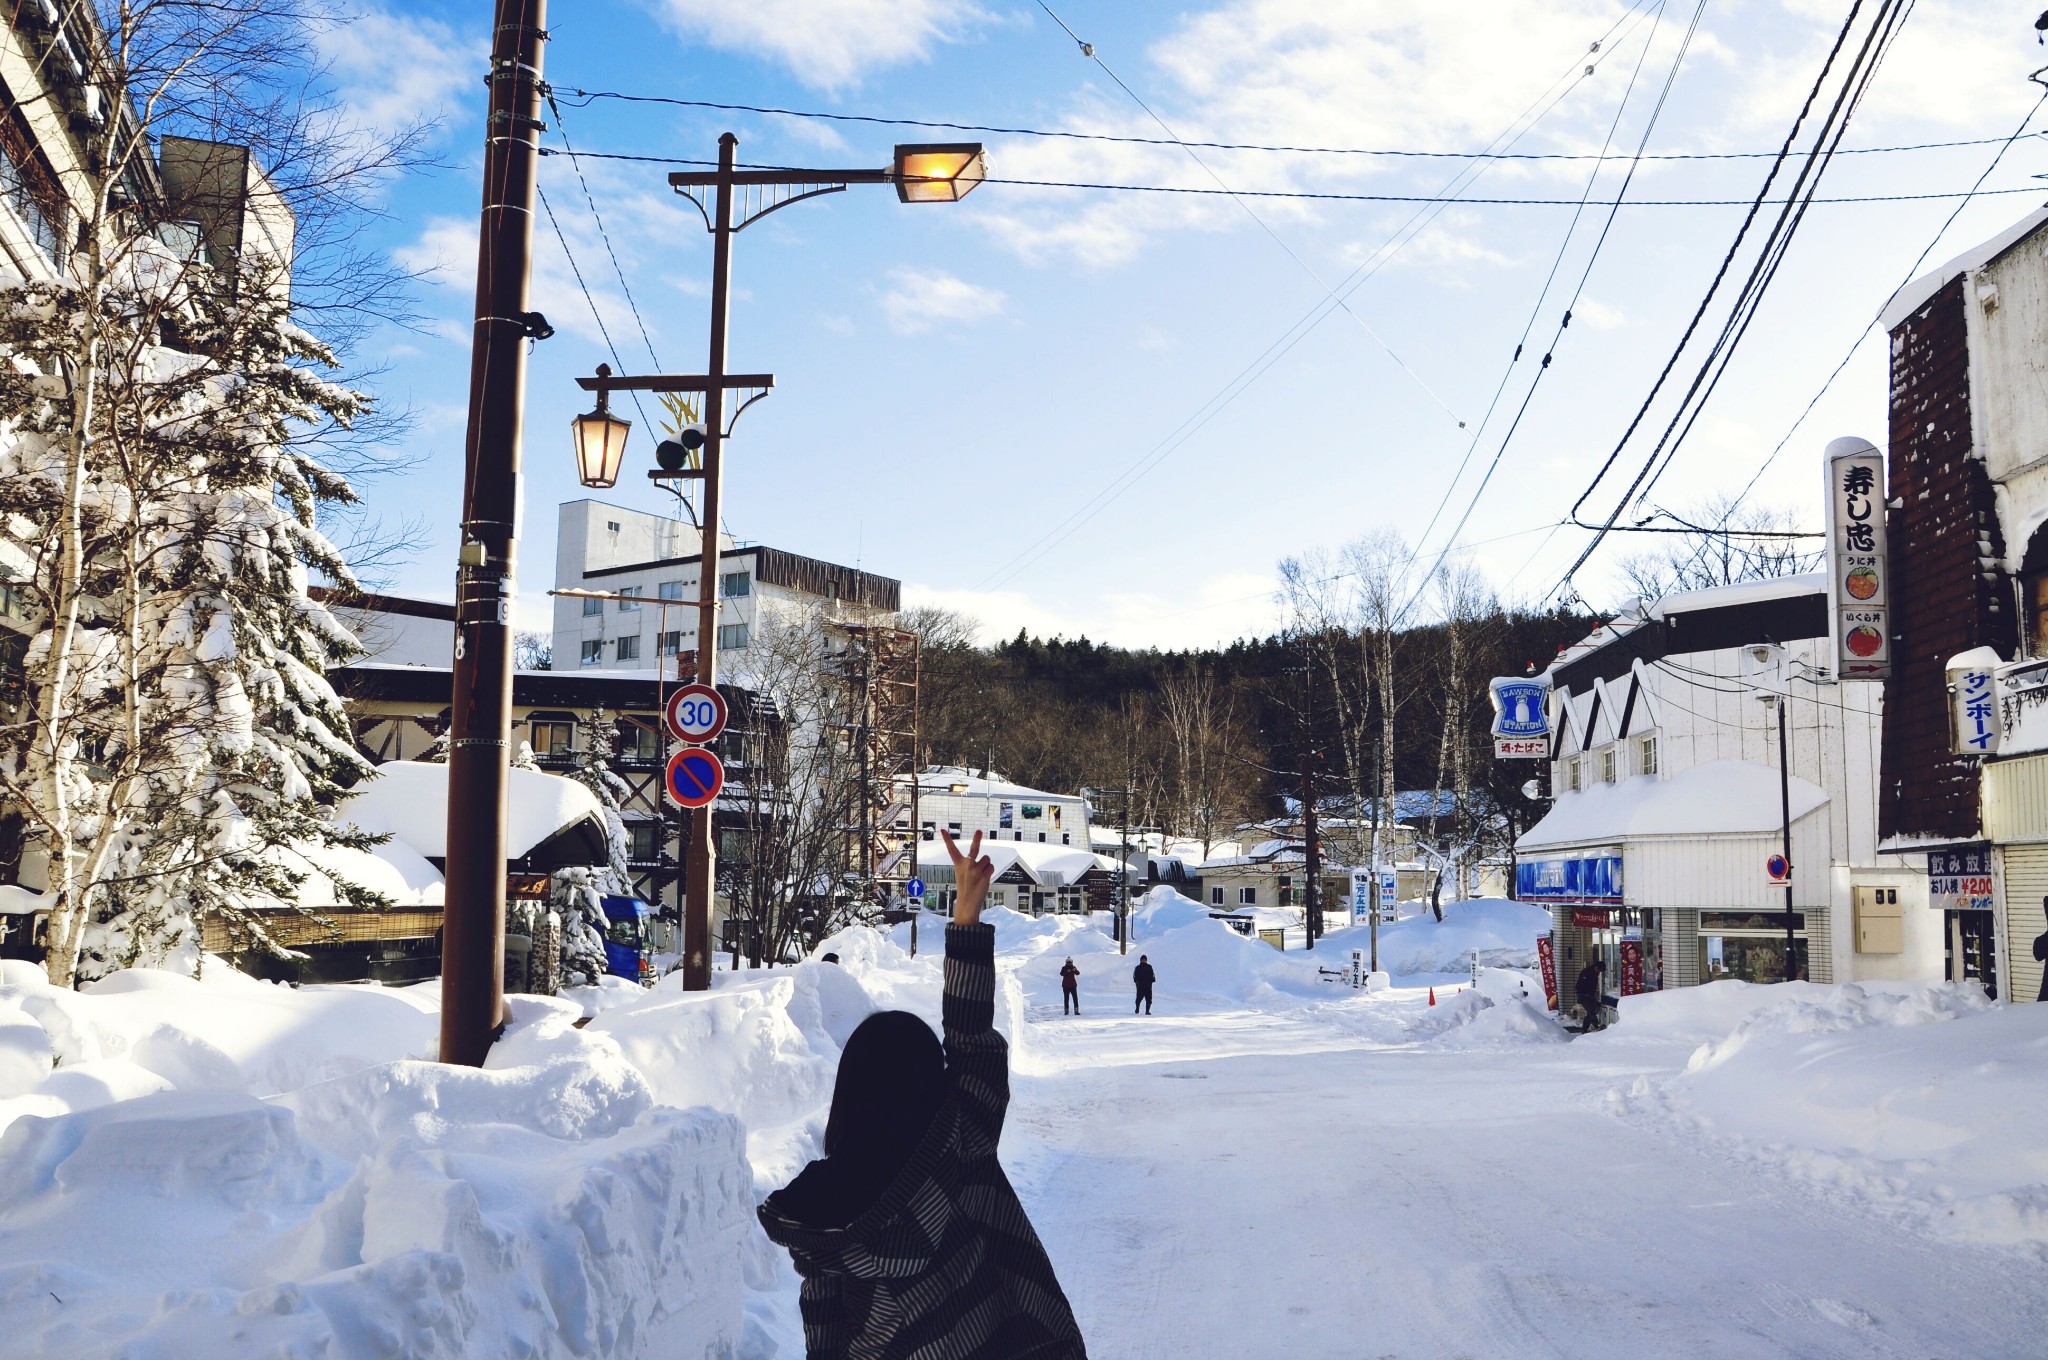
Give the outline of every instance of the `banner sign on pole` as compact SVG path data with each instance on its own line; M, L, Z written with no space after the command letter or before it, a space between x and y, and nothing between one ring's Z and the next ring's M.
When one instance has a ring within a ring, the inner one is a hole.
M1956 755L1981 757L1998 753L2002 743L2002 727L1994 668L2003 662L1995 649L1980 646L1952 657L1945 667L1950 703L1951 749Z
M1623 996L1638 995L1644 993L1644 942L1639 938L1625 938L1620 945L1620 991Z
M1860 437L1833 440L1826 449L1829 522L1828 562L1837 676L1841 679L1883 680L1890 676L1891 664L1888 619L1888 561L1886 544L1885 465L1882 453Z
M1930 851L1927 856L1929 906L1937 910L1959 910L1990 911L1996 907L1990 848L1988 844L1954 849Z
M1351 916L1354 924L1367 924L1372 915L1375 896L1373 876L1369 870L1355 869L1351 872Z
M1547 711L1549 685L1539 677L1496 677L1490 681L1490 693L1495 713L1492 729L1497 759L1547 759L1550 753L1550 726Z
M1550 935L1538 936L1537 946L1547 1010L1559 1010L1559 1001L1553 940Z

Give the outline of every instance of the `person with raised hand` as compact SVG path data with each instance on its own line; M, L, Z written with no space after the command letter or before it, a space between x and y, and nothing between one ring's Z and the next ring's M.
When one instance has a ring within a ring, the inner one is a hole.
M1085 1344L1046 1253L996 1157L1009 1097L1007 1044L994 1027L994 929L979 921L994 869L977 831L967 852L941 830L955 872L956 899L945 939L942 1046L925 1022L906 1011L879 1012L863 1021L844 1046L824 1136L824 1154L758 1209L766 1235L789 1251L798 1272L807 1354L813 1359L917 1357L942 1360L1085 1360Z

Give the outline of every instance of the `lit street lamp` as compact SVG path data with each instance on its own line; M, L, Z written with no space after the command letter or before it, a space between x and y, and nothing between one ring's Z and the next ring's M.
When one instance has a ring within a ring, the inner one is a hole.
M575 419L573 430L579 474L588 487L612 487L618 475L628 424L609 414L606 394L619 390L702 392L703 424L656 450L660 466L647 474L655 480L701 479L705 487L698 517L703 535L698 565L696 683L715 686L723 444L739 414L773 387L772 376L727 374L732 237L762 216L802 199L839 192L856 183L894 184L902 203L956 202L974 189L987 174L983 147L976 143L899 145L885 169L740 169L736 164L737 136L729 132L721 135L717 170L671 173L669 185L697 205L713 238L708 363L703 376L614 376L602 365L596 377L577 381L600 396L595 411ZM710 923L715 873L712 806L690 810L684 881L682 970L685 990L706 990L710 980ZM728 417L727 392L746 392ZM689 452L701 442L699 466L685 467Z

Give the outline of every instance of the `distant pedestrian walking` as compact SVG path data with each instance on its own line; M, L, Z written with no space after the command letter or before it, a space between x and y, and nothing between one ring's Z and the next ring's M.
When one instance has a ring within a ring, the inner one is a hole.
M1060 972L1063 1001L1063 1016L1071 1009L1071 1013L1078 1015L1080 1011L1078 996L1078 984L1079 972L1071 957L1068 956Z
M1155 971L1149 963L1148 956L1141 954L1140 960L1133 972L1133 979L1136 989L1136 1000L1134 1006L1134 1015L1141 1008L1146 1015L1151 1013L1153 997L1153 988L1156 976Z
M1604 960L1596 959L1587 963L1580 971L1575 982L1575 996L1583 1011L1582 1033L1604 1028Z

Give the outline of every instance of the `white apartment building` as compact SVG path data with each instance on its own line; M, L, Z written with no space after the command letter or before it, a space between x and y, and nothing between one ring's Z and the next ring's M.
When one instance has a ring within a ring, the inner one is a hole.
M697 651L700 531L694 525L589 499L565 503L559 507L555 587L636 597L629 601L555 597L551 632L555 671L672 669L676 656ZM900 608L900 582L761 545L743 545L726 538L720 547L717 649L724 669L743 677L746 653L764 628L814 606L840 603L893 613Z
M1559 985L1567 990L1589 956L1604 957L1615 990L1649 990L1731 977L1770 982L1784 975L1785 889L1771 881L1766 861L1781 849L1783 817L1777 711L1758 696L1774 692L1787 707L1794 945L1802 976L1818 982L1939 977L1943 967L1941 914L1928 911L1924 857L1878 853L1877 816L1882 685L1832 680L1826 576L1816 573L1673 595L1627 611L1560 656L1550 670L1554 806L1517 841L1517 896L1550 907Z

